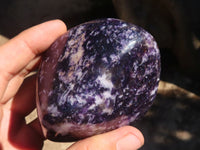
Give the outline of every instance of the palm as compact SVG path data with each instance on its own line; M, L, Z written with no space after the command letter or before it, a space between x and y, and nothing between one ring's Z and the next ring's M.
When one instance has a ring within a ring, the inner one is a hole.
M50 46L52 42L66 31L66 25L61 21L56 20L54 21L50 21L26 30L0 47L0 150L4 149L15 150L24 150L41 149L43 144L44 139L41 130L41 128L37 119L28 124L27 125L25 121L25 117L35 108L35 83L36 77L32 76L26 79L26 75L37 68L39 63L40 58L40 54L46 50Z
M35 108L35 83L35 78L34 76L25 80L24 82L15 96L6 104L1 108L3 112L1 126L0 130L2 137L2 139L8 139L8 141L7 141L2 141L3 145L6 142L6 147L9 149L41 149L43 145L44 137L43 139L41 129L37 119L26 125L25 116L28 114Z

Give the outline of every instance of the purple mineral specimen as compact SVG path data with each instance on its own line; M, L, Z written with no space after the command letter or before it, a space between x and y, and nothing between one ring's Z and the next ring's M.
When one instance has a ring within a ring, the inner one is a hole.
M144 115L144 114L152 104L154 98L155 98L159 80L160 72L160 54L156 43L151 35L143 29L132 24L116 19L108 19L96 20L82 24L73 28L56 40L44 55L38 75L37 88L37 108L39 117L43 130L45 136L49 139L55 141L71 141L106 132L131 123Z

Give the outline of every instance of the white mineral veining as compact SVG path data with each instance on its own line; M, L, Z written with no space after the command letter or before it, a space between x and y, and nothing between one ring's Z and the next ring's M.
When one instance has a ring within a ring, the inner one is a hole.
M74 51L75 49L76 51L77 52L72 51L72 54L70 56L70 60L69 64L70 62L69 66L72 66L77 64L82 57L84 53L83 44L85 40L85 34L86 33L82 34L80 39L77 44L78 45L77 48L73 49ZM72 49L70 49L71 51Z
M158 87L154 87L154 89L150 92L150 96L155 95L157 91Z
M102 85L100 86L110 89L111 91L114 86L111 80L109 78L108 80L108 75L105 73L100 76L98 76L97 80L97 84L98 82Z
M83 105L87 104L87 100L85 98L84 99L82 95L77 95L79 94L73 96L75 97L75 98L78 103L79 107L81 106L85 106Z
M52 104L47 107L47 112L50 112L52 114L50 115L56 117L60 115L61 115L60 111L58 111L58 107L54 104Z
M137 113L133 116L130 118L130 122L134 122L136 119L140 114L140 112Z
M131 49L132 51L135 46L136 42L136 40L131 40L133 41L129 42L129 44L128 44L124 47L123 48L121 51L121 54L120 55L126 54L127 53L131 51Z
M110 57L112 61L112 63L117 62L119 62L120 58L118 55L112 54L111 53Z
M116 98L117 94L111 95L112 90L114 87L114 86L110 78L111 78L109 74L104 73L100 76L98 76L98 78L96 80L97 83L100 83L101 87L103 87L107 89L106 91L102 92L102 94L100 96L98 95L95 96L95 104L97 105L101 105L99 104L105 103L106 99L108 99L114 103L115 103ZM113 111L114 110L108 107L104 107L102 110L102 113L106 114L105 113L109 115L112 114Z
M146 86L148 85L145 84L143 85L137 90L136 95L139 95L143 93L143 91L147 90L146 89Z
M103 97L102 99L99 95L95 95L95 103L97 106L103 103L104 103Z
M146 53L142 56L142 60L141 64L142 64L148 61L148 57L149 57Z
M106 114L111 115L113 112L113 108L105 107L102 112L104 114Z
M122 116L107 122L97 123L99 124L74 124L69 122L68 123L66 119L65 122L61 124L51 125L51 127L55 132L56 130L56 135L60 134L60 135L64 136L69 134L72 133L73 133L74 137L82 138L85 137L93 135L94 133L97 134L108 131L112 130L116 128L121 127L128 124L129 122L128 116ZM85 132L86 131L88 132Z

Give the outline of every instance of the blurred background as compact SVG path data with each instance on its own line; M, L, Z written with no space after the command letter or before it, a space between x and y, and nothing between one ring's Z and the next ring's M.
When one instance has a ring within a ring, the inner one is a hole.
M53 0L1 0L0 7L0 45L25 29L32 26L51 19L61 19L67 24L68 29L83 22L95 19L108 17L117 18L133 23L142 27L152 34L158 43L161 54L161 61L162 65L161 80L159 87L158 94L153 105L144 118L132 124L142 131L145 137L145 144L140 150L199 150L200 144L200 57L200 0L164 0L160 1L156 0L61 0L57 1ZM71 143L55 143L46 140L43 150L64 150ZM35 111L27 117L27 122L36 117Z

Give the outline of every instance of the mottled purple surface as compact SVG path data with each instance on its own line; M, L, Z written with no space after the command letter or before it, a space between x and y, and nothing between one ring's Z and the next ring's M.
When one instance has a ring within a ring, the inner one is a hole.
M71 29L57 40L53 44L44 55L38 78L38 102L37 100L38 113L43 129L44 134L50 139L56 141L70 141L75 139L79 139L109 131L122 126L127 125L144 115L144 114L152 104L154 98L155 98L159 80L160 72L160 54L156 43L151 35L141 28L131 24L115 19L103 19L85 23Z

